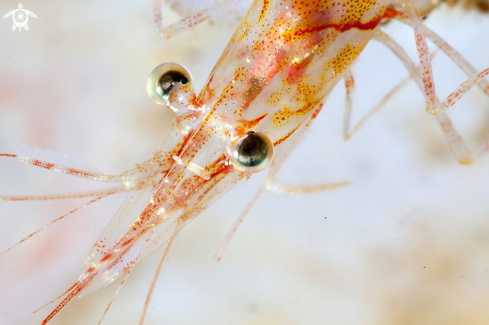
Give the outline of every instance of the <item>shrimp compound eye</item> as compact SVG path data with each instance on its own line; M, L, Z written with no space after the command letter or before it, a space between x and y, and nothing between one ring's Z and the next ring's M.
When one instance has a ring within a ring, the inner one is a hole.
M156 67L151 73L147 82L147 91L149 96L157 103L163 105L168 105L170 100L170 95L173 89L179 85L188 86L191 82L191 76L188 70L181 65L171 62L164 63Z
M249 131L246 135L238 140L231 150L231 162L235 168L243 172L250 173L259 172L268 166L273 157L274 151L274 147L272 142L266 134L259 132Z

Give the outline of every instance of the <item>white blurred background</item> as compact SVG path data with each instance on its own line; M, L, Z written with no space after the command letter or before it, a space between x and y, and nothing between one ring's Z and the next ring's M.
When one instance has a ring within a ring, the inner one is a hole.
M244 205L258 187L262 174L240 185L195 220L179 234L165 264L145 324L360 324L486 324L489 320L489 171L489 158L483 158L471 166L461 166L454 160L433 117L425 113L423 99L413 82L348 143L341 140L344 88L339 84L314 125L285 166L281 178L287 183L308 185L351 180L353 185L334 191L298 196L265 193L254 207L220 264L212 257ZM203 24L165 43L154 31L151 1L108 1L27 1L22 4L40 18L29 18L30 31L12 32L12 18L0 20L0 153L11 153L10 142L18 142L75 156L107 173L119 173L150 157L167 131L174 115L153 103L145 94L146 77L156 65L170 60L183 64L192 72L197 91L201 88L236 26ZM85 256L125 196L109 197L67 218L0 258L0 324L16 325L39 324L55 305L32 315L33 311L75 283ZM440 7L425 21L480 70L489 66L489 16ZM371 43L353 68L357 86L354 98L354 122L408 74L396 58L380 45ZM0 158L0 195L49 194L102 188L106 185L84 181L31 167L8 158ZM43 202L0 202L0 251L51 220L83 204L86 200ZM105 319L104 324L138 324L144 300L162 251L158 251L135 269ZM448 112L472 149L489 137L489 98L476 88ZM70 303L50 324L96 324L117 286L111 285ZM438 94L446 97L465 77L442 53L433 62ZM412 30L393 22L384 28L415 58ZM0 16L18 7L18 1L0 1ZM179 15L165 10L165 18L175 22Z

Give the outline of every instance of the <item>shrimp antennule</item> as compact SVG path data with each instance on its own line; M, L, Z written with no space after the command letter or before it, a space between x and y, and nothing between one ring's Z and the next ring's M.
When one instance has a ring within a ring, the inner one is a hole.
M93 203L102 199L103 198L113 194L118 193L117 191L111 193L109 192L104 195L98 197L77 208L76 208L61 216L57 218L33 232L8 248L0 253L0 257L24 242L31 238L42 231L46 229L53 224L64 219L66 217L70 215L71 215L77 211L82 209Z

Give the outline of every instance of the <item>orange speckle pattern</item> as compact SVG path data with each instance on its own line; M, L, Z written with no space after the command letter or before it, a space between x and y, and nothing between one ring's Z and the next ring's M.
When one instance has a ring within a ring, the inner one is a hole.
M250 130L267 133L276 147L288 141L298 130L303 131L319 113L325 99L368 42L385 13L385 0L340 1L326 0L255 0L211 73L203 90L196 97L191 84L178 88L179 93L170 95L169 104L178 114L168 135L161 144L161 149L149 160L122 174L124 181L130 184L128 196L92 249L86 261L85 271L80 275L78 284L45 320L49 321L73 297L96 278L99 286L110 283L124 273L129 273L137 263L175 235L178 231L239 182L251 176L234 168L229 158L229 149L236 140ZM92 179L100 175L41 162L31 162L47 169L58 169L64 173ZM203 178L187 167L191 163L204 170L209 177ZM207 18L204 13L185 20L189 25Z
M268 8L270 4L270 0L263 0L263 4L258 21L259 22L261 22L264 18L268 9Z
M351 45L350 43L347 43L344 48L338 51L338 54L330 61L327 64L331 66L333 70L335 75L341 74L349 68L350 66L359 55L363 49L363 47Z

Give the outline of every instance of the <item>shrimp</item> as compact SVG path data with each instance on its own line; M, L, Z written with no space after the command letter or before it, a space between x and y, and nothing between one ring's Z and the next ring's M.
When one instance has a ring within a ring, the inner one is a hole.
M174 151L173 152L173 148L168 154L161 155L160 151L152 159L147 161L146 165L142 164L139 166L145 166L147 170L151 170L150 166L151 162L155 163L160 163L163 167L163 171L165 171L164 168L169 168L173 170L173 177L179 178L174 174L181 174L186 173L182 176L185 178L181 183L175 182L169 182L172 184L185 184L188 179L187 185L191 188L191 191L196 191L203 190L204 192L209 189L197 187L192 187L192 182L199 184L212 184L212 181L216 181L216 177L220 176L224 177L224 182L230 179L230 180L226 185L230 187L234 185L241 174L241 173L233 169L233 165L223 163L219 164L222 160L219 161L220 155L218 158L212 157L209 158L204 156L199 162L198 159L189 160L188 157L180 155L178 150ZM277 151L293 139L292 137L296 131L282 142L278 143L281 139L288 135L294 128L294 123L297 125L305 125L301 118L307 118L307 114L300 116L296 117L292 116L288 119L292 119L288 123L282 126L279 121L280 128L276 129L271 127L269 131L265 126L267 124L260 124L265 123L268 118L269 124L273 124L273 109L268 115L257 121L257 119L262 117L262 115L258 115L256 119L249 119L248 124L250 121L258 125L249 125L235 116L231 115L232 119L228 116L216 115L217 116L209 115L201 115L205 122L208 118L209 119L207 123L211 124L215 122L215 129L219 129L222 125L222 129L217 131L213 130L212 129L212 133L217 132L221 132L225 134L228 126L231 125L231 129L237 130L238 135L230 135L224 138L234 138L232 137L240 138L240 136L245 136L246 129L253 129L259 131L265 132L270 131L269 135L276 144L276 149ZM274 82L272 77L268 76L267 78L264 77L266 82L261 83L257 81L257 84L253 79L253 82L245 82L248 80L236 80L239 85L240 81L242 87L243 83L250 89L250 95L245 92L241 92L247 96L243 96L245 101L250 101L250 106L245 110L251 113L254 107L257 111L259 106L254 106L261 102L259 101L265 99L263 98L260 99L261 94L267 94L267 90L265 87L265 83L271 89L278 88L269 86ZM200 128L201 122L199 125L200 120L198 120L199 114L205 113L205 111L202 112L196 109L198 107L203 105L195 105L200 104L199 101L200 98L206 98L206 96L209 96L210 100L214 97L211 96L218 96L212 94L212 89L214 84L211 82L217 83L217 80L211 79L207 87L205 87L206 91L202 92L200 96L195 99L194 100L192 94L189 98L189 103L193 104L193 109L186 112L183 111L187 105L184 105L180 107L173 105L180 114L187 114L189 115L183 115L185 117L191 116L196 119L196 123ZM174 127L173 131L174 131L173 135L178 141L178 137L181 136L182 130L182 122L184 126L183 129L188 128L192 130L196 127L184 122L189 122L180 115L181 121L176 121ZM188 166L190 161L195 161L196 165L202 167L207 171L211 173L211 178L206 180L206 174L199 175L193 171L189 170ZM158 177L157 173L153 175L144 175L143 179L146 186L152 191L158 191L160 187L154 188L152 184L156 183L156 181L150 177ZM204 205L210 202L206 201L211 198L204 197L203 201L199 198L197 202L193 201L192 209L192 213L196 213L200 212L200 210L205 208L205 206L199 206L199 204ZM189 206L190 201L186 200L194 200L190 197L188 198L185 196L189 194L182 194L176 196L176 201L181 201L173 204L182 204L185 206ZM226 143L219 145L219 142L222 141L220 136L219 138L211 140L218 142L209 147L211 148L221 148L218 150L227 150L231 145L226 145ZM231 63L235 62L239 64L238 60L233 60L233 56L228 55L233 53L227 53L227 56L223 56L223 61L225 62L220 62L216 68L217 69L227 63L226 59L231 61ZM138 243L143 246L138 246L134 244L129 243L124 246L132 245L130 246L134 247L138 247L144 254L149 254L150 246L146 247L144 243ZM136 183L133 181L126 186L126 190L136 191L140 191L148 189L146 188L138 188ZM151 245L155 241L155 246L158 246L157 240L158 234L149 235L145 235L146 233L141 234L141 236L149 236L148 238ZM193 218L193 215L183 218L180 214L172 217L177 220L176 225L180 228L179 222L181 220L186 222L188 217L188 219ZM196 143L200 143L195 137L200 134L190 132L184 135L189 137L188 142L190 138ZM112 257L107 257L111 253L105 253L101 259L99 255L100 260L107 258L104 262L110 261ZM166 206L159 205L158 213L162 206L166 210L176 209L177 205L170 205L170 208L166 209ZM262 57L254 58L250 58L249 57L250 61L255 60L259 62L266 59L265 55L265 59ZM260 87L264 88L256 98L252 97L254 93L261 89ZM137 174L143 173L142 167L133 172ZM216 70L215 70L214 75L224 76L226 71L219 71L223 73L216 74ZM186 94L190 93L189 90L184 87L178 86L186 90L182 93ZM289 77L293 79L289 81L292 84L294 84L294 73ZM85 270L89 277L93 271L89 272L90 267ZM185 154L189 148L179 150ZM217 167L222 168L218 174L214 168L218 168ZM152 201L150 197L147 201L141 200L145 205L148 201ZM160 223L155 226L164 225L165 220L160 222ZM221 187L219 190L219 194L226 189ZM263 72L258 70L258 72L253 72L253 76L257 74ZM241 122L242 124L247 126L245 127L239 128ZM135 256L137 263L141 257ZM280 157L280 152L276 153L276 157ZM260 65L257 64L253 65L259 69ZM217 187L219 185L214 185L210 190ZM164 220L165 215L163 211L162 215L163 215L162 219ZM219 91L215 91L216 94L223 93ZM166 141L163 146L169 145ZM218 81L220 82L224 82L227 80L223 77L224 81ZM293 103L293 98L288 100ZM182 143L180 148L185 148ZM217 155L217 153L211 152L211 154ZM142 178L136 177L137 181ZM282 131L284 135L280 137L281 133ZM249 310L254 311L251 306ZM264 128L265 129L260 129L260 125ZM142 196L146 195L145 193L141 193ZM163 175L167 175L169 171L168 171ZM164 176L160 176L164 181ZM156 196L152 192L151 196ZM270 96L274 93L268 93ZM204 142L205 138L200 140ZM177 140L177 149L179 143ZM169 231L170 235L172 232L170 229ZM121 246L126 242L119 244ZM230 78L234 78L234 75L230 77ZM239 97L239 93L235 96ZM281 113L277 109L277 113ZM173 159L176 155L177 159ZM172 238L171 234L168 238ZM146 248L147 252L143 252ZM73 289L81 289L76 287ZM297 62L298 65L302 62ZM301 81L304 76L301 76ZM270 77L270 80L266 80L269 77ZM209 159L210 162L205 162ZM299 71L295 71L300 73L300 68ZM231 178L234 176L236 179ZM319 39L317 42L321 42ZM236 55L240 53L234 53ZM277 62L281 62L279 59ZM235 69L231 69L232 72ZM265 104L268 104L265 100ZM296 118L298 120L293 120ZM256 87L257 89L252 88ZM191 84L188 86L189 88ZM240 107L239 105L236 107ZM215 165L211 164L215 163ZM223 180L219 181L223 182ZM202 201L201 203L198 201ZM156 203L152 203L153 205ZM127 252L123 254L127 254ZM287 53L283 54L286 55ZM313 111L309 112L312 113Z

